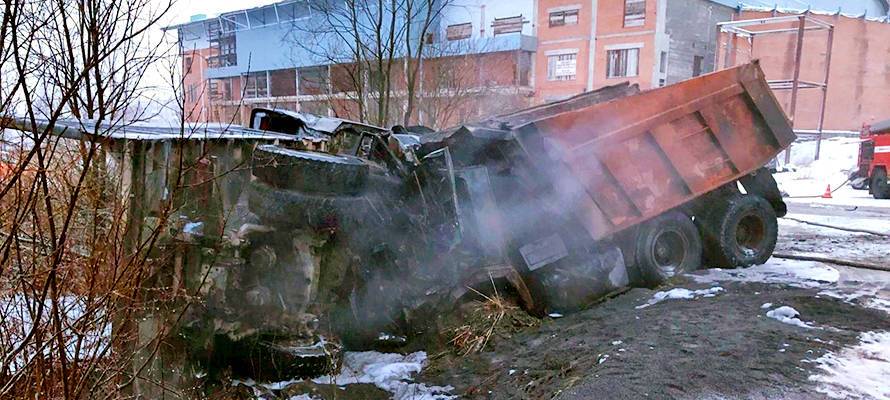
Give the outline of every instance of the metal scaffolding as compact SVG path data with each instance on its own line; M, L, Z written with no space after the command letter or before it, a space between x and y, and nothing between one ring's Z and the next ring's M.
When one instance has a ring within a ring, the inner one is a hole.
M813 89L821 89L821 103L818 126L818 135L815 158L819 160L824 125L834 32L834 25L806 14L723 22L717 24L717 51L715 57L715 65L719 65L720 57L720 45L723 32L730 35L726 42L724 61L724 69L737 64L738 41L740 37L749 39L749 59L753 58L754 48L757 36L769 35L796 34L796 42L793 75L790 79L768 80L771 89L775 91L791 90L791 97L788 113L794 126L796 117L798 94L800 90ZM824 79L820 82L801 80L800 76L803 51L804 37L808 31L827 31L827 42L825 60ZM785 162L790 163L790 146L785 155Z

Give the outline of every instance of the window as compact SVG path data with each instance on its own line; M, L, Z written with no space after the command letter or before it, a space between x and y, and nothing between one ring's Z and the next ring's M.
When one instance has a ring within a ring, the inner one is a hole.
M548 80L553 81L570 81L576 79L577 53L565 53L563 54L548 55Z
M694 56L693 63L692 71L693 77L701 76L702 72L702 68L703 58L702 56Z
M472 33L472 23L462 23L464 24L449 25L446 30L446 37L449 41L465 39L471 37Z
M577 8L572 10L564 10L551 12L549 15L549 26L553 27L571 25L578 25L579 11Z
M282 70L269 71L270 94L272 97L291 96L296 95L296 73L295 69L286 69Z
M636 27L645 25L646 2L645 0L625 0L624 27Z
M663 51L661 52L660 53L660 57L659 72L661 73L665 73L667 68L667 52Z
M245 75L244 98L255 98L268 97L268 78L266 72L258 72Z
M627 48L629 49L607 50L607 57L608 62L607 67L607 78L626 77L631 77L638 76L639 71L638 66L639 53L640 49L638 48Z
M197 101L198 97L197 95L198 91L198 85L193 83L189 84L187 90L185 94L185 102L188 103L193 103Z
M328 81L329 73L326 66L320 66L316 67L312 67L302 68L298 70L299 84L299 95L320 95L328 92Z
M518 84L521 86L530 86L531 82L532 66L533 68L532 59L532 53L523 51L519 53L518 64Z
M520 33L525 22L523 16L519 14L519 16L500 18L495 18L494 22L491 25L494 31L494 35L506 34L513 33Z
M208 92L209 91L211 100L215 101L226 100L233 100L232 86L233 87L231 79L238 79L236 78L224 78L222 79L212 79L208 80L209 84Z

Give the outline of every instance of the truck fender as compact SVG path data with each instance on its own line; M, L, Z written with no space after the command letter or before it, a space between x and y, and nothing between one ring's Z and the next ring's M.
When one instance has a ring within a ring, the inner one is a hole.
M771 172L767 169L763 167L739 179L739 181L742 185L747 193L757 195L767 200L774 210L777 217L784 217L787 213L787 206L784 202L776 181Z

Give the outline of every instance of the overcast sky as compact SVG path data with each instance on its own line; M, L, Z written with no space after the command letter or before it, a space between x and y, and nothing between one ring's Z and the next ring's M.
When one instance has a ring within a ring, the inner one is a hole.
M175 24L187 22L191 16L199 14L215 15L225 12L255 7L276 2L273 0L224 0L210 1L188 0L175 0L177 1L171 14L170 24Z

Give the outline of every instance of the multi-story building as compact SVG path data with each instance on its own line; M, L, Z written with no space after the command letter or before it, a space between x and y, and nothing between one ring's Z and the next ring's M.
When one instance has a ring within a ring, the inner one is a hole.
M539 101L551 101L600 87L626 81L639 84L644 89L661 86L696 76L713 69L715 33L713 28L717 22L731 19L736 10L736 2L709 0L541 0L538 4L538 38L536 96Z
M256 8L225 13L216 17L196 16L187 23L168 28L177 30L183 60L185 113L187 120L242 123L253 106L274 107L357 119L356 99L374 93L359 93L357 80L372 90L377 74L366 70L361 77L355 76L356 69L346 49L343 61L337 60L332 52L337 44L311 32L323 18L315 0L289 0ZM462 0L448 5L430 25L416 89L419 100L411 121L436 126L442 126L482 114L526 106L532 101L534 51L536 47L533 31L534 0L510 1ZM391 64L392 90L396 110L404 106L406 64L398 48ZM394 116L388 122L402 122L401 118ZM374 62L365 67L372 70Z
M416 96L418 100L408 122L442 127L519 107L556 100L627 80L647 89L681 81L714 70L717 43L715 24L752 15L757 9L744 4L762 5L763 1L702 0L453 0L430 26ZM268 106L355 118L355 76L350 77L350 62L321 56L310 47L325 45L323 38L303 35L299 40L294 32L317 22L316 0L289 0L257 8L230 12L214 17L194 17L191 22L173 27L178 31L183 57L186 116L191 121L243 122L252 106ZM869 16L887 16L887 0L818 0L809 5L810 9L859 10ZM395 101L390 107L398 111L405 109L405 62L396 61L390 73L396 75L391 90ZM873 97L869 80L861 84L864 99ZM867 41L876 48L886 44L875 36ZM362 81L373 82L376 75L365 70ZM786 52L765 52L762 58L777 57ZM395 115L387 122L400 123L403 119ZM829 118L829 126L850 125L834 123L835 117Z

